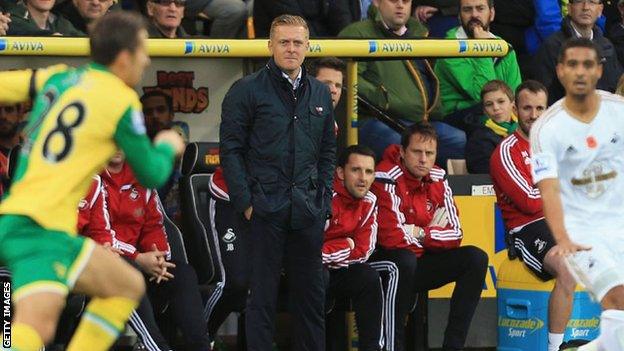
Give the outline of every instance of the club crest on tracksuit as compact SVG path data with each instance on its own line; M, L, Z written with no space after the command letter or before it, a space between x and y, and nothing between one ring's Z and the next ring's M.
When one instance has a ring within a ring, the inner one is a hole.
M226 245L226 251L234 251L234 245L233 243L236 239L237 238L232 228L227 228L225 236L224 234L222 238Z
M138 200L139 194L136 188L132 188L131 195L130 193L130 198L134 201Z

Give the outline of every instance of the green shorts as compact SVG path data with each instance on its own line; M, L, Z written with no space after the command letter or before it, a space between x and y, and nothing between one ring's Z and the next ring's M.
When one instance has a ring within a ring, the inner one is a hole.
M27 295L38 292L56 292L66 295L73 287L78 277L86 265L96 244L91 240L81 236L74 236L65 232L45 229L28 217L16 215L2 215L0 219L0 264L6 265L11 272L13 291L13 298L14 302Z

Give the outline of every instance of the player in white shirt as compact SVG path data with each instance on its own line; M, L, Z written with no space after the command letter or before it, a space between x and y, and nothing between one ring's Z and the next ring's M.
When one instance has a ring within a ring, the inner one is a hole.
M557 254L566 256L576 276L578 282L584 285L601 304L603 309L600 326L601 330L600 337L590 344L581 346L577 350L608 351L624 351L624 99L612 94L594 89L602 73L599 50L589 39L575 38L565 43L561 50L557 70L558 77L566 91L566 96L549 108L531 129L532 165L533 177L541 192L545 216L557 243Z

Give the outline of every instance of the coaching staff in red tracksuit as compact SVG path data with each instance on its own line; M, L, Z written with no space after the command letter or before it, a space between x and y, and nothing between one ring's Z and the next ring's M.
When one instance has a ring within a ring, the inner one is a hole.
M448 323L444 335L443 350L463 350L470 323L482 291L488 260L487 255L479 248L472 246L459 247L463 236L457 208L443 170L434 165L436 157L437 136L434 128L426 122L419 122L407 128L401 137L401 145L392 145L387 148L376 172L376 181L371 189L378 199L379 212L378 219L379 224L378 243L381 248L371 259L393 261L399 268L399 279L396 306L395 350L404 350L404 321L415 300L415 294L440 287L450 282L456 283L452 296Z
M112 159L107 168L95 180L87 197L80 202L78 228L80 234L90 237L100 244L109 246L114 251L122 255L132 265L146 274L147 293L129 319L129 324L136 332L148 351L165 351L171 349L156 322L155 311L168 311L174 324L180 329L187 350L200 351L208 350L209 346L205 320L202 315L202 302L194 269L187 263L177 260L172 261L167 237L163 223L163 212L156 191L145 188L139 184L129 166L125 163L123 154L119 152Z
M334 194L332 202L332 218L327 220L323 248L323 262L328 269L329 280L328 293L331 297L350 299L354 310L359 336L359 351L378 351L383 345L382 335L384 296L389 301L393 300L396 287L396 266L389 262L369 262L369 258L376 246L377 234L377 214L376 197L369 190L374 180L375 164L375 153L365 146L351 145L339 157L334 184ZM384 295L378 269L391 277L391 287Z

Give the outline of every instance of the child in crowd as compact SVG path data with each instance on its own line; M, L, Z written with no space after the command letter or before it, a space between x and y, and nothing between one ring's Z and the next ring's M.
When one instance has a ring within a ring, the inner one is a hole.
M492 80L485 84L481 92L481 97L484 115L480 120L480 126L474 131L469 136L466 147L466 158L467 168L469 173L484 173L489 174L489 160L492 153L496 147L505 137L514 132L518 125L514 101L514 96L510 87L504 82L500 80Z

